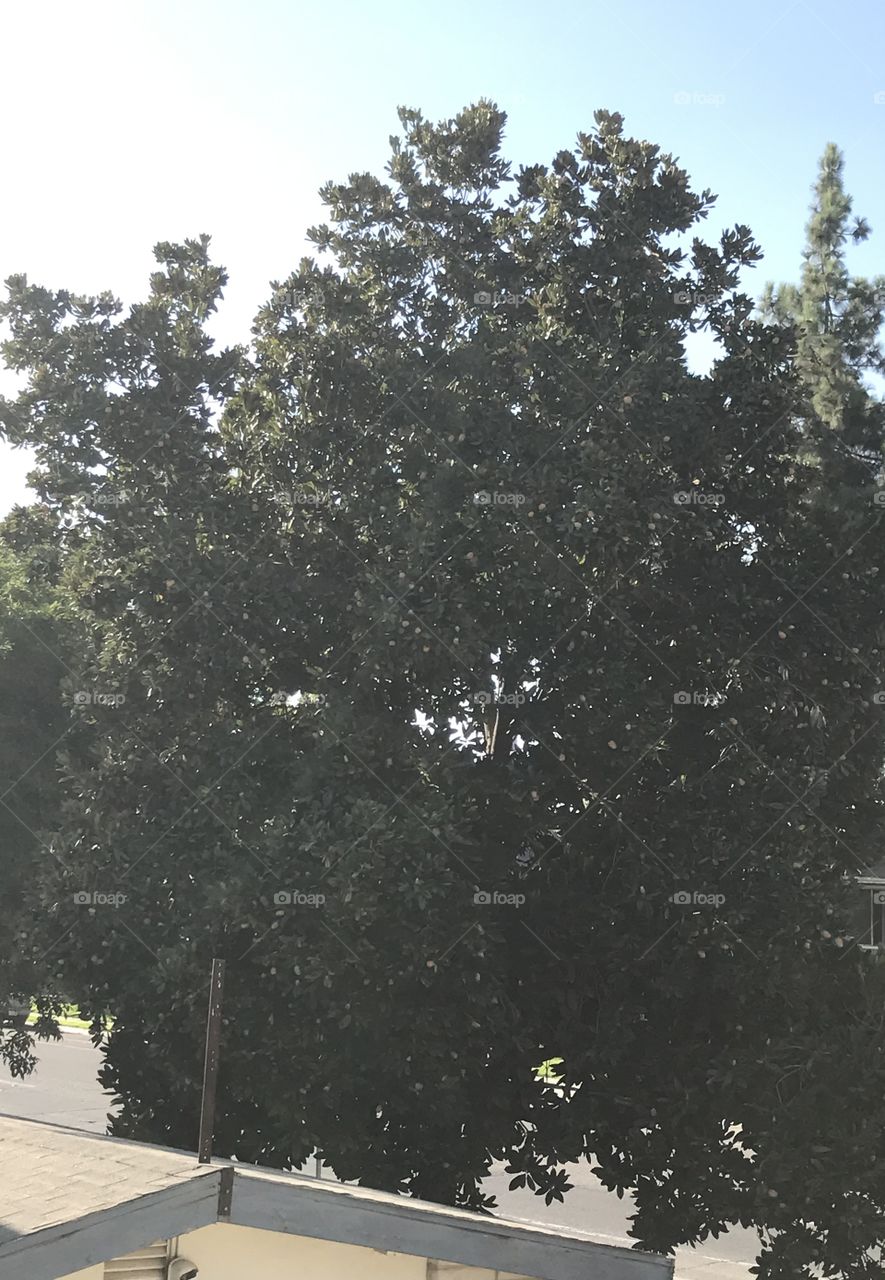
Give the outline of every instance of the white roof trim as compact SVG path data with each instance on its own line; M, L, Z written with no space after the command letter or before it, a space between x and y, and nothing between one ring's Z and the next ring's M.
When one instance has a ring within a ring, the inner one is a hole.
M358 1245L532 1277L538 1280L643 1280L666 1280L673 1275L673 1260L660 1255L601 1244L588 1237L509 1221L319 1180L238 1168L235 1174L231 1218L233 1224Z

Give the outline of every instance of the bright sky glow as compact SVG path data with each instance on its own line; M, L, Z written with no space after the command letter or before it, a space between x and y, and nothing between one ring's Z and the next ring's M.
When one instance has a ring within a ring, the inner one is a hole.
M624 112L629 130L677 154L699 189L709 185L721 198L708 234L737 221L748 222L768 255L752 284L795 276L816 160L828 139L845 150L847 186L873 225L873 239L851 253L852 266L870 275L885 269L885 8L871 0L842 12L823 0L752 0L738 7L699 0L623 0L618 6L591 0L450 0L440 6L398 0L339 0L330 5L279 0L158 0L117 3L6 0L0 12L4 195L0 208L0 279L20 270L44 285L93 292L109 288L128 302L144 294L154 242L210 232L216 257L232 276L216 332L222 340L244 340L271 278L284 278L308 250L304 231L322 215L316 192L321 182L363 169L382 171L398 104L418 106L431 118L445 117L484 95L509 112L507 152L516 164L548 159L587 127L599 105ZM24 497L25 459L0 445L0 513Z

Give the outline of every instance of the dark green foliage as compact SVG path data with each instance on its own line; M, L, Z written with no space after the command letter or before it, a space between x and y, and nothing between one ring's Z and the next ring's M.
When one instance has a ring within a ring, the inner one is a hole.
M47 989L43 955L46 945L38 926L46 911L40 894L44 863L49 856L47 842L61 820L55 762L69 724L60 689L67 672L64 655L68 647L65 637L68 623L58 590L60 538L53 519L45 508L16 509L0 526L0 879L3 906L0 916L0 1023L0 1059L16 1074L23 1074L33 1066L32 1036L6 1020L11 1007L26 1008L31 997L40 996L42 1014L55 1008ZM52 1034L51 1026L41 1023L38 1032Z
M811 407L787 330L758 321L738 279L760 254L745 226L710 244L689 237L712 203L665 154L624 136L620 117L601 112L574 149L511 177L499 151L504 115L483 102L438 127L404 111L387 184L365 174L325 189L330 222L311 234L328 263L305 260L258 315L253 351L214 354L204 329L224 281L202 241L162 247L149 301L125 316L109 299L82 300L11 281L6 359L30 379L16 405L0 405L8 435L36 444L46 497L77 533L66 589L93 624L65 765L66 806L46 880L54 886L57 979L94 1012L114 1011L104 1077L124 1099L114 1132L194 1146L210 958L228 960L217 1153L270 1164L298 1163L319 1146L341 1177L475 1207L488 1206L477 1186L494 1158L550 1199L567 1189L561 1163L591 1155L606 1185L637 1191L636 1239L665 1250L742 1220L766 1233L765 1276L862 1275L883 1230L881 976L844 932L848 877L878 849L883 710L879 703L878 516L867 458L839 462L840 506L819 500L834 425ZM708 377L687 372L681 339L700 325L720 338L723 353ZM536 1085L533 1068L562 1056L563 1085ZM126 896L83 910L76 893Z

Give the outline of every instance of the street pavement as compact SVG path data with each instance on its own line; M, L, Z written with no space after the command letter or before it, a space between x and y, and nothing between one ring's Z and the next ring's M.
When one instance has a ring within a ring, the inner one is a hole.
M100 1055L84 1032L66 1031L61 1042L38 1045L39 1063L33 1074L24 1081L13 1080L0 1064L0 1113L64 1124L80 1129L104 1132L111 1097L103 1092L96 1078ZM497 1196L499 1216L546 1226L578 1229L605 1243L629 1247L632 1243L627 1234L632 1203L626 1195L622 1201L602 1187L586 1164L568 1166L573 1188L562 1202L546 1206L543 1199L524 1189L509 1191L509 1176L500 1169L488 1178L485 1189ZM751 1232L738 1228L695 1249L679 1249L676 1259L676 1280L750 1280L749 1269L756 1255L756 1236Z
M39 1042L37 1046L38 1063L33 1073L24 1080L13 1080L4 1065L0 1063L0 1113L30 1119L35 1119L62 1124L79 1129L105 1132L110 1096L105 1094L96 1078L100 1055L84 1032L65 1031L61 1042Z

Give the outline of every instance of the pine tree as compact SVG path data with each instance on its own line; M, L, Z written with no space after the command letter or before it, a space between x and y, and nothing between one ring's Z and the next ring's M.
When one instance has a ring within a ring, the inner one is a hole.
M761 303L764 316L795 327L797 336L797 367L811 395L811 408L816 416L838 434L845 447L880 454L882 437L882 415L869 393L865 377L885 371L881 334L885 296L885 276L870 278L850 275L846 262L846 246L866 241L872 229L864 218L852 218L852 202L844 188L844 158L836 146L830 142L821 157L808 227L799 285L767 286Z

